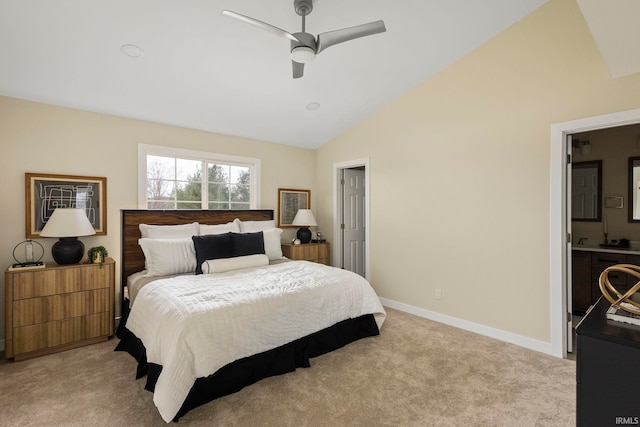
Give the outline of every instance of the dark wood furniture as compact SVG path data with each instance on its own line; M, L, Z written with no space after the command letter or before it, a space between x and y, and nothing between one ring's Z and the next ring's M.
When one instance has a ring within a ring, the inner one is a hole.
M29 270L12 270L5 273L5 317L6 357L21 360L107 340L114 332L115 261L108 257L103 264L84 264L58 265L54 263L48 263L45 268Z
M607 300L601 297L576 328L577 340L577 426L598 426L596 427L640 424L640 404L638 400L638 384L640 384L640 370L638 366L640 359L640 326L631 325L606 319L606 310L611 306Z
M574 314L583 314L599 299L602 294L599 288L599 277L603 270L610 266L618 264L631 264L640 265L640 255L631 254L580 250L572 249L572 306ZM622 291L630 289L636 282L634 277L620 273L613 273L608 276L612 283L618 290Z
M283 244L282 249L283 255L288 258L294 260L305 260L323 264L330 265L329 252L329 243L307 243L298 245L290 244Z
M572 307L573 313L580 314L585 313L592 304L592 291L591 252L576 250L572 250Z

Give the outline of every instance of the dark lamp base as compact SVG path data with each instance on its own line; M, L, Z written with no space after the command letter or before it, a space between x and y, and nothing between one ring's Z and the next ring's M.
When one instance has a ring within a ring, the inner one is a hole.
M75 237L67 237L65 238L61 238L52 246L52 255L56 263L62 265L79 263L82 259L84 255L84 244Z
M311 240L312 235L311 231L307 228L300 228L297 232L296 236L300 241L302 243L309 243Z

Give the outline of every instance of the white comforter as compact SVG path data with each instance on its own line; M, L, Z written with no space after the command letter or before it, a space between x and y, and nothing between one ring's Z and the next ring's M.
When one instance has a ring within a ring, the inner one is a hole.
M154 401L163 419L169 423L177 413L196 379L208 376L227 364L239 359L272 349L328 327L343 320L373 313L379 328L384 321L385 312L377 296L367 281L360 276L348 271L304 261L295 261L219 274L192 275L160 280L148 284L138 293L126 325L145 344L148 361L163 366L154 391Z

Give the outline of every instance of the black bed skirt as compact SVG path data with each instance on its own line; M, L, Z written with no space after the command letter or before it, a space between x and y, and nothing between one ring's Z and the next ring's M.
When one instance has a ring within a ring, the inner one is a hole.
M379 335L379 330L372 313L357 318L345 320L327 328L274 349L235 361L223 367L211 375L197 379L174 420L176 421L190 410L218 398L238 391L246 386L268 377L294 371L297 367L310 367L309 359L332 351L362 338ZM138 361L136 380L147 375L146 389L153 392L163 366L147 362L144 344L132 333L122 326L118 335L121 339L114 351L126 351Z

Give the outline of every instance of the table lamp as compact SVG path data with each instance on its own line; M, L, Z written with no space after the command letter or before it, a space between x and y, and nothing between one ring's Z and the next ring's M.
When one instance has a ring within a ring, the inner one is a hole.
M74 264L80 262L84 255L84 244L76 237L94 235L95 231L87 217L84 209L76 208L56 208L40 233L40 237L56 237L60 239L52 246L52 255L56 263L61 264Z
M301 227L297 232L296 236L298 240L299 239L301 243L309 243L311 240L312 234L308 227L313 226L317 226L317 223L311 210L309 209L299 209L296 214L293 220L292 225Z

